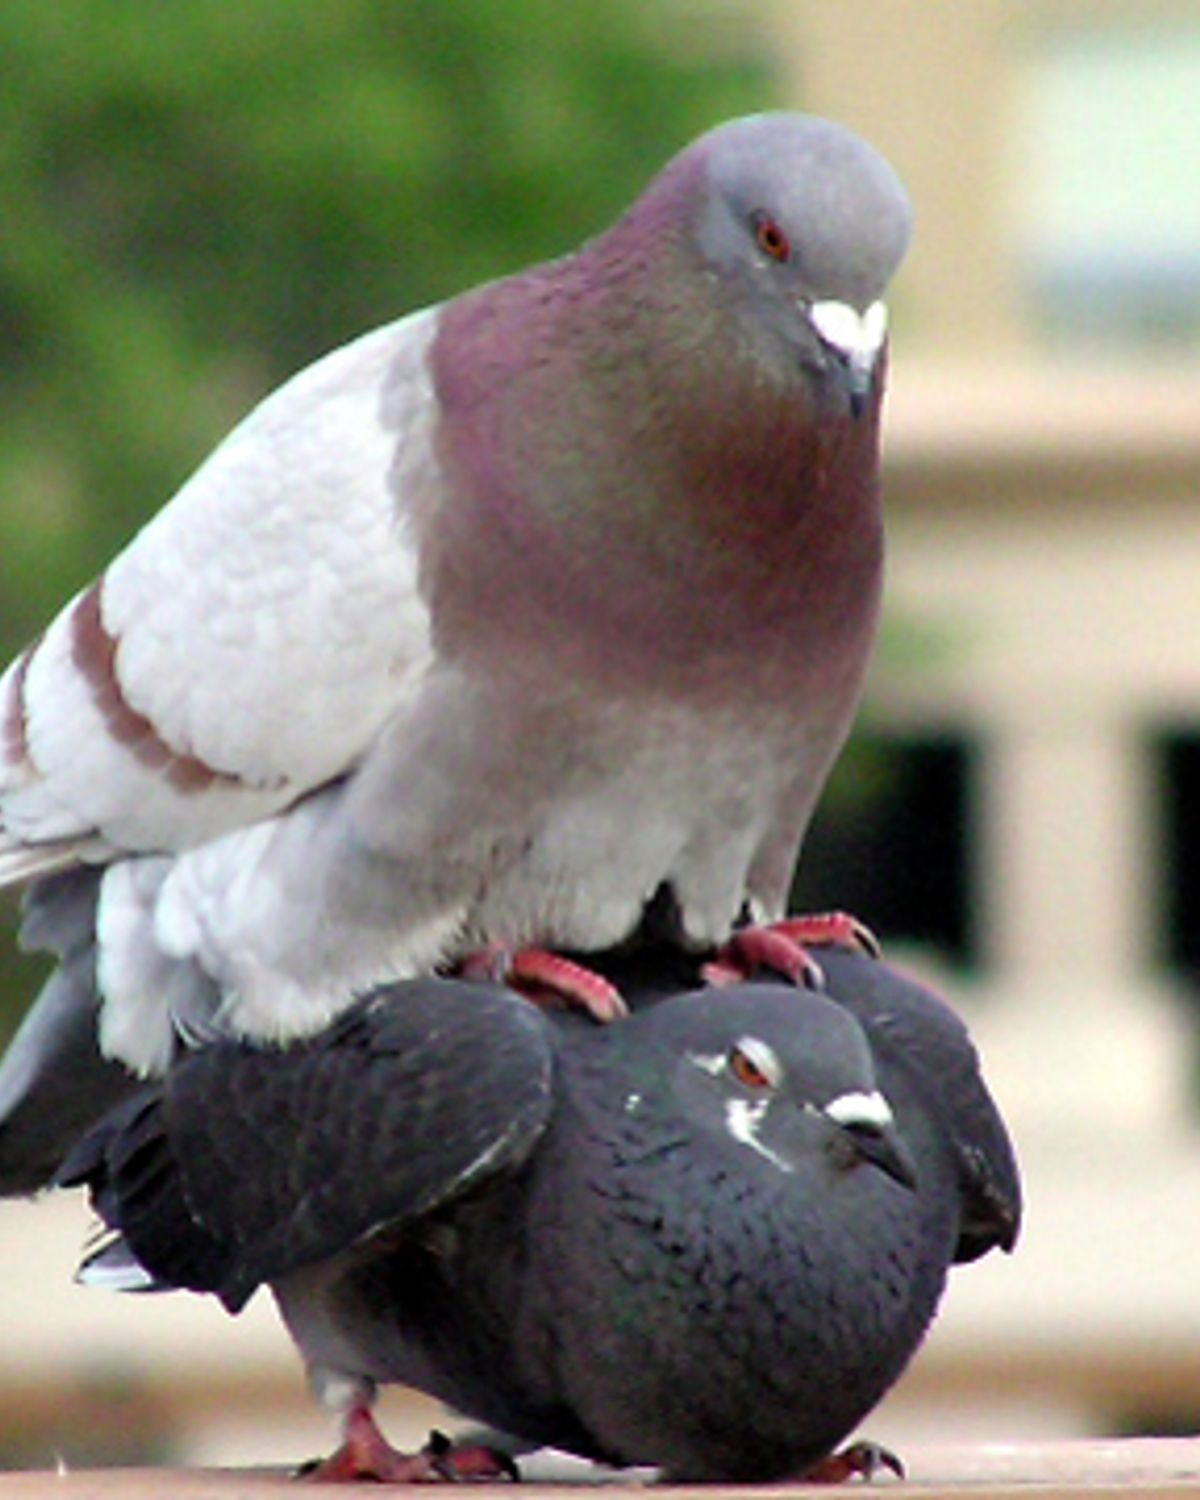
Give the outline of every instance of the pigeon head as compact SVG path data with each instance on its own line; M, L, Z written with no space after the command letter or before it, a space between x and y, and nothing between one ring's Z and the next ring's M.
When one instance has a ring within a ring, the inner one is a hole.
M729 997L720 991L663 1003L629 1023L643 1028L643 1043L653 1037L652 1054L668 1054L666 1068L682 1118L715 1139L727 1141L742 1166L756 1171L761 1179L785 1178L821 1158L834 1177L866 1167L880 1170L908 1189L916 1186L916 1170L887 1100L878 1088L866 1036L846 1010L825 997L794 989L757 987L743 995Z
M701 255L726 285L746 339L766 357L799 363L816 383L845 392L855 413L862 411L888 328L883 295L906 250L911 232L911 211L905 189L888 163L869 145L833 121L780 112L744 118L711 131L693 147L703 162L703 206L696 229Z
M775 112L731 121L705 134L671 159L618 221L573 253L457 299L441 312L430 360L438 404L438 457L454 502L431 511L423 575L445 651L488 654L501 641L505 674L553 655L559 677L614 682L624 697L644 684L679 699L719 692L760 707L775 693L792 702L837 699L836 719L856 696L874 632L882 573L882 519L879 500L879 425L887 321L882 298L908 244L909 202L894 172L872 148L838 125L803 115Z

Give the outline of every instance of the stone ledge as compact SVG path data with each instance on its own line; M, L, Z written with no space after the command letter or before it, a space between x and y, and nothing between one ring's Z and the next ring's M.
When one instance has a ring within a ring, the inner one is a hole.
M1101 1497L1141 1493L1170 1500L1174 1497L1200 1497L1200 1439L1083 1440L1042 1444L926 1445L906 1453L910 1478L896 1493L910 1500L968 1492L979 1500L1028 1500L1028 1496ZM43 1471L0 1475L0 1497L55 1496L57 1500L119 1500L124 1497L171 1495L172 1500L261 1500L299 1493L291 1476L280 1470L113 1469L66 1473ZM728 1495L754 1496L762 1490L732 1486L682 1487L654 1487L655 1500L686 1496L712 1500ZM580 1483L534 1482L533 1488L548 1500L568 1500L579 1495ZM830 1496L829 1487L790 1485L771 1487L771 1494ZM604 1484L607 1490L645 1490L618 1480ZM876 1490L889 1490L894 1482L887 1479L875 1482Z

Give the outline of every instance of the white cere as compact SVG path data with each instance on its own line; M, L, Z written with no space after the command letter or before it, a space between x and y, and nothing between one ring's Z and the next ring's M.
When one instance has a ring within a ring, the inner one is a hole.
M874 1091L869 1093L861 1092L851 1092L838 1096L825 1106L824 1113L836 1123L843 1126L862 1125L884 1128L895 1123L892 1110L881 1093Z
M888 320L886 305L878 300L861 313L846 302L831 299L813 302L808 310L811 321L824 342L841 351L854 363L870 364L878 353L887 334Z

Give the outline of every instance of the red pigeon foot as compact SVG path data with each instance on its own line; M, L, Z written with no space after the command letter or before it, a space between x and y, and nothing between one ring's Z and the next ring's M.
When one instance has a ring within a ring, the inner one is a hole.
M629 1011L617 988L601 975L581 964L544 949L529 947L512 951L499 946L491 946L467 957L458 967L459 974L466 978L506 984L543 1008L581 1010L602 1024L625 1017Z
M369 1408L357 1407L346 1416L343 1444L329 1457L305 1466L297 1476L307 1482L347 1483L368 1481L393 1484L450 1483L469 1481L519 1480L519 1470L509 1455L485 1446L456 1447L446 1435L434 1430L424 1448L414 1454L403 1454L391 1446L382 1435Z
M901 1479L905 1478L905 1468L898 1456L883 1446L870 1441L858 1441L827 1457L802 1476L802 1482L816 1484L840 1484L858 1476L869 1482L883 1469L889 1470Z
M710 985L727 985L741 982L766 969L779 973L797 985L818 989L824 987L824 976L819 964L808 951L810 947L831 946L862 952L873 958L880 957L880 945L870 930L857 919L844 912L836 911L799 916L760 926L751 925L736 931L703 969L703 976Z

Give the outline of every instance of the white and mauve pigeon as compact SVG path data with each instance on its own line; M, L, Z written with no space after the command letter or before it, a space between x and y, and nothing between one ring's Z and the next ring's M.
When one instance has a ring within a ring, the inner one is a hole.
M400 1456L386 1446L370 1415L378 1382L412 1384L526 1445L552 1445L615 1465L659 1465L674 1480L758 1481L794 1477L827 1459L901 1373L935 1315L949 1265L1015 1242L1022 1199L1013 1151L962 1022L931 993L884 964L840 952L830 957L826 995L766 982L672 994L612 1027L548 1013L501 989L426 978L378 991L317 1036L281 1049L230 1040L182 1059L161 1083L120 1107L74 1151L63 1178L90 1184L94 1204L117 1236L90 1254L82 1278L120 1287L181 1286L214 1293L234 1312L263 1284L270 1285L320 1396L344 1416L346 1445L317 1471L325 1477L422 1478L506 1467L473 1449ZM871 1462L871 1448L837 1457L832 1471Z
M314 1032L369 985L451 964L480 951L597 950L624 939L653 895L668 891L687 947L721 945L744 910L763 923L780 916L804 828L854 712L877 622L882 546L878 472L886 289L910 238L910 207L895 174L872 148L835 123L778 112L725 123L681 152L612 228L573 253L373 331L305 369L257 407L97 580L81 592L0 679L0 885L76 871L74 891L41 905L35 941L76 958L76 982L60 983L0 1080L0 1119L44 1073L60 1030L75 1036L98 1004L101 1049L142 1074L162 1071L182 1037L239 1034L278 1039Z

